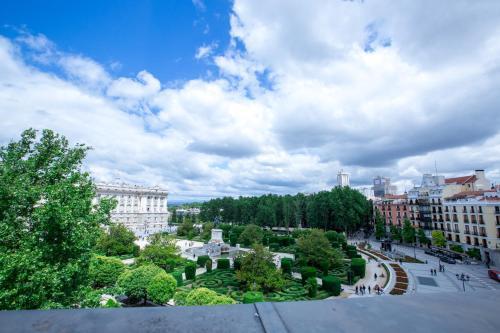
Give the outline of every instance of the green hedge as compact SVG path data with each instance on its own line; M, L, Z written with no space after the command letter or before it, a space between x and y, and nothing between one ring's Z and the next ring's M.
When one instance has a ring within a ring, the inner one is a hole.
M317 274L316 268L312 267L304 266L306 267L302 267L300 271L301 272L302 282L304 284L305 284L308 278L312 277L316 278Z
M273 251L279 251L280 247L279 243L270 243L269 246L270 250Z
M233 268L236 270L240 270L241 268L241 259L242 258L238 257L234 259L233 264Z
M204 267L207 261L211 259L210 258L208 255L202 255L197 258L197 265L200 267Z
M243 303L245 304L249 304L253 303L262 302L264 301L264 297L262 293L263 292L253 291L248 291L243 294Z
M217 269L229 269L230 267L230 260L226 258L221 258L223 259L217 259Z
M308 296L311 297L316 297L317 293L317 281L316 277L309 277L306 282L306 288L308 292Z
M207 272L211 272L212 270L213 263L211 259L210 258L207 262L206 260L205 267Z
M172 271L172 276L174 277L177 282L177 286L179 287L183 285L183 277L182 272L178 271L174 271L173 273Z
M341 279L335 276L324 276L322 279L322 286L324 290L325 290L334 296L338 296L340 294L341 290Z
M366 265L366 261L362 258L355 258L351 259L351 268L354 274L355 275L361 277L359 278L363 278L365 275Z
M340 247L340 243L335 241L336 242L332 242L331 244L333 248L339 248Z
M189 280L195 280L196 276L196 266L195 264L190 262L185 267L185 271L186 279Z
M292 272L292 268L293 260L290 258L282 258L281 261L281 266L282 272L286 274L290 274L290 276Z

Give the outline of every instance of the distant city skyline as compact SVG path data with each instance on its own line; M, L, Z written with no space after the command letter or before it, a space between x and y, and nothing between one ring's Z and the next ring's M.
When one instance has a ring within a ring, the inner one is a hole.
M348 172L350 187L370 187L375 176L389 177L400 193L411 188L427 172L451 177L472 174L475 169L485 169L489 180L500 184L500 89L500 37L500 1L332 1L296 2L270 1L123 1L118 4L96 1L52 1L48 3L19 0L2 2L0 25L0 146L17 139L25 128L49 128L67 137L73 144L84 143L92 147L84 167L99 181L121 181L168 189L171 201L199 201L213 197L316 192L336 186L338 170Z

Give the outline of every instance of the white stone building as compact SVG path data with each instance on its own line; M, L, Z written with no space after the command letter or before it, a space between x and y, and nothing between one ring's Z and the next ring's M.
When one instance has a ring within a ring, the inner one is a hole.
M345 186L349 187L350 185L350 183L349 174L345 172L342 170L340 170L337 175L337 186L341 187L345 187Z
M139 239L143 239L149 235L159 232L167 231L169 213L167 207L167 201L168 191L157 187L144 187L136 185L107 183L97 183L97 201L104 197L112 197L117 200L117 205L111 214L111 220L115 223L121 223L134 233Z

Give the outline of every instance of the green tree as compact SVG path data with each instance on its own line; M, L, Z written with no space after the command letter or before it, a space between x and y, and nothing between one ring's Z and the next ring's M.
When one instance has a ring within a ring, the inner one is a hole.
M418 228L417 233L417 237L419 241L419 243L423 245L424 244L428 244L430 241L423 230L424 229Z
M102 234L96 246L96 250L108 256L112 256L129 255L137 256L139 252L139 246L134 243L136 238L133 232L128 229L123 225L118 223L119 224L112 224L109 228L108 232Z
M400 228L396 227L396 226L391 224L390 227L391 236L393 240L396 240L401 241L402 239L402 233Z
M256 225L252 224L248 224L238 238L239 243L246 247L250 246L255 243L262 243L263 235L262 229Z
M148 297L148 288L151 282L155 276L164 272L160 267L153 265L144 265L129 271L125 271L118 279L118 285L123 288L124 292L132 301L137 302L141 301L141 300L145 303Z
M110 257L100 256L97 255L92 257L92 259L90 263L89 272L90 279L93 286L99 288L109 286L114 286L118 278L125 270L125 266L120 259Z
M79 290L89 284L88 269L92 252L101 231L100 225L109 224L110 211L115 206L112 200L104 199L94 205L93 200L96 194L96 189L89 174L81 170L82 163L89 148L81 144L71 147L66 138L48 130L43 130L41 138L34 129L23 131L20 140L0 148L0 309L25 309L48 308L56 306L68 306L78 300Z
M402 237L404 242L407 243L414 243L415 241L415 234L416 234L415 230L411 224L412 223L408 220L410 219L405 218L403 223Z
M196 305L209 305L232 304L237 303L231 298L227 296L221 295L209 289L205 288L196 288L189 292L181 302L179 298L176 298L177 301L176 304L181 305L195 306Z
M171 275L164 272L160 272L152 278L150 282L147 287L147 294L150 299L155 303L160 304L164 304L173 297L177 286L177 282L175 278Z
M320 269L324 268L324 262L327 261L331 267L336 267L341 265L343 261L343 254L338 250L333 248L322 230L314 229L310 233L303 234L297 241L297 253L299 260L308 265L316 267Z
M169 272L173 271L175 267L179 266L183 261L180 255L180 250L176 244L176 240L172 236L165 234L154 234L150 239L150 244L145 247L141 252L137 262L140 265L145 264L154 264Z
M284 285L284 279L280 270L277 270L273 262L273 255L260 244L254 244L253 249L241 258L241 268L236 273L237 279L246 285L247 289L254 291L261 290L269 291L279 289Z
M439 247L445 247L446 245L446 240L444 235L442 231L437 230L433 230L431 235L433 244Z
M378 210L376 210L375 223L375 235L377 240L384 238L386 233L384 220Z

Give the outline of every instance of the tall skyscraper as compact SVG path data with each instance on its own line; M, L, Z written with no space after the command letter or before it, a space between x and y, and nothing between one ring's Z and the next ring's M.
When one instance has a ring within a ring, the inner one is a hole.
M337 175L337 182L338 186L342 187L346 186L349 187L350 185L349 174L344 172L342 171L344 170L340 170Z

